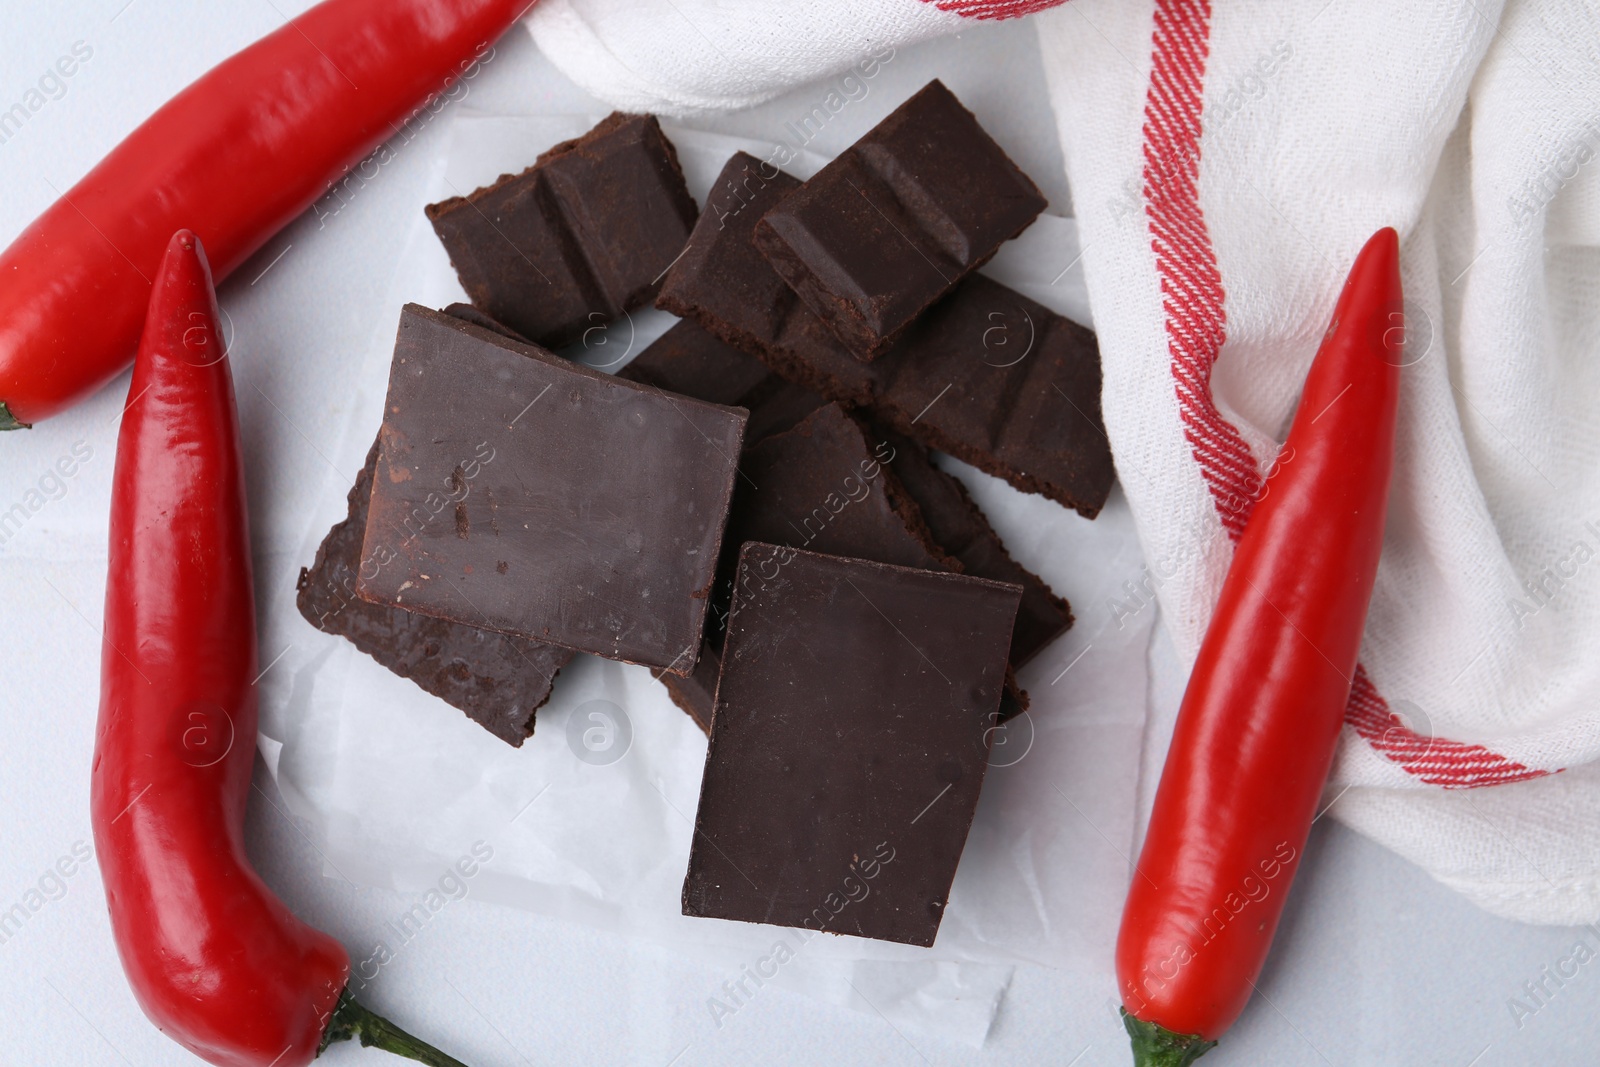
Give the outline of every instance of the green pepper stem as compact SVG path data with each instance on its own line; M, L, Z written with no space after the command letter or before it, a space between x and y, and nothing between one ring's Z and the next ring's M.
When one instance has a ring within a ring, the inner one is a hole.
M23 423L10 413L4 402L0 402L0 431L31 428L31 424Z
M318 1055L334 1042L357 1038L363 1047L375 1046L394 1055L405 1057L432 1067L467 1067L462 1062L406 1032L383 1017L360 1005L351 995L347 987L341 994L318 1049Z
M1124 1008L1121 1012L1122 1020L1131 1040L1135 1067L1188 1067L1207 1051L1216 1046L1217 1042L1197 1035L1177 1034L1154 1023L1139 1019Z

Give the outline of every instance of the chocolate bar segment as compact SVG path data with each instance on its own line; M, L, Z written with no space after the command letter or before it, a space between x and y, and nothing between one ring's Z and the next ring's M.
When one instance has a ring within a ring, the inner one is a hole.
M899 358L873 407L878 417L904 434L1003 479L1023 491L1039 493L1092 519L1107 500L1115 474L1100 407L1101 375L1097 345L1093 333L983 275L974 274L951 297L937 305L907 332Z
M475 307L526 338L554 348L575 341L590 327L601 325L653 299L662 273L681 251L699 213L686 187L674 149L654 117L614 113L581 138L556 145L520 174L504 176L464 197L455 197L427 206L426 212Z
M727 163L682 258L668 273L657 306L694 321L722 341L760 358L771 370L834 401L869 411L873 418L927 446L944 451L1023 490L1041 494L1092 518L1108 496L1115 474L1100 412L1100 362L1094 334L982 274L972 274L912 325L890 352L869 365L854 359L813 312L799 301L749 242L758 214L798 185L796 180L742 152Z
M802 186L766 212L754 229L753 241L781 277L859 359L871 360L883 355L906 327L969 273L1030 224L1047 205L1042 194L941 82L935 79Z
M927 456L919 450L902 454L887 439L877 437L835 403L817 409L789 431L773 435L745 450L729 520L706 644L719 647L731 598L739 551L744 542L755 541L903 566L961 572L965 566L937 542L916 497L896 474L903 467L925 484L948 476L927 465ZM709 686L694 688L667 683L677 702L703 723L710 720ZM1028 708L1028 697L1009 674L999 716L1002 722ZM1034 585L1044 585L1036 576L1026 575Z
M967 576L835 557L751 542L742 550L683 898L683 914L821 930L923 946L933 945L983 784L991 726L999 706L1012 621L1022 592L1018 587Z
M719 339L762 360L777 373L821 393L823 385L833 389L829 398L853 406L866 406L874 396L880 368L857 361L816 314L811 312L751 244L752 231L764 212L801 185L799 180L742 151L729 158L708 196L706 208L680 259L667 273L656 305L660 308L692 320Z
M586 368L439 312L408 304L401 316L362 551L375 562L358 577L357 592L366 599L529 639L688 675L695 667L745 420L744 412L677 396Z
M746 448L728 522L708 638L718 640L729 605L739 551L744 542L758 541L901 566L958 571L962 565L935 543L917 505L888 465L895 452L886 442L871 442L862 426L835 403L812 412L794 427Z
M835 403L817 409L791 429L748 447L740 463L745 477L737 484L725 537L724 557L731 565L744 541L761 541L835 555L858 557L900 566L960 571L962 566L935 542L918 506L889 465L896 452L887 442L870 440L864 427Z
M355 585L362 562L362 547L373 474L380 445L375 441L348 497L348 517L333 526L318 549L312 567L300 570L296 602L300 613L317 628L345 638L389 670L466 713L468 717L508 744L518 746L534 732L536 710L548 700L555 675L575 655L571 651L362 600L356 596Z
M741 401L772 377L763 365L711 336L690 322L680 321L616 373L620 377L709 402L733 406L744 406Z
M946 552L961 562L964 572L989 579L1017 584L1024 590L1012 638L1009 661L1013 669L1020 669L1050 642L1070 628L1074 620L1068 602L1053 591L1044 580L1014 560L960 480L938 468L920 444L890 431L878 427L871 431L892 448L894 457L889 466L907 492L915 499L934 541Z
M746 447L774 433L783 432L829 401L812 391L771 373L760 361L719 340L689 320L681 320L616 373L619 377L710 402L747 408L749 415L745 436Z

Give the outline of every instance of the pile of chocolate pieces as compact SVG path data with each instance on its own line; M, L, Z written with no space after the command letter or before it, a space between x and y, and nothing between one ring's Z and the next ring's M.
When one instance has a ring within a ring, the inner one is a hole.
M683 912L932 945L976 806L995 724L1027 708L1013 672L1072 624L1068 604L1013 559L962 485L930 459L935 449L1092 518L1106 501L1114 475L1099 408L1101 372L1094 334L974 271L1047 206L1039 191L941 82L932 82L806 183L741 152L726 162L702 214L687 190L674 148L653 117L616 114L520 173L426 209L472 303L402 310L381 428L339 522L300 579L298 606L306 618L458 708L512 746L526 739L560 669L580 652L647 666L710 738ZM613 375L551 353L650 301L682 320Z

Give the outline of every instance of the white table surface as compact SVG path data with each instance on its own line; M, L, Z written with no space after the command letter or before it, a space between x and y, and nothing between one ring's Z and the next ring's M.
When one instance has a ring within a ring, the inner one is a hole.
M1028 1064L1123 1065L1130 1062L1105 977L1020 967L982 1051L897 1031L879 1019L770 989L718 1030L704 1005L726 975L680 961L670 950L467 899L441 912L368 990L371 1004L479 1067L524 1064ZM1327 819L1317 826L1256 1000L1207 1064L1439 1064L1449 1066L1600 1062L1600 963L1591 962L1535 1002L1525 990L1581 938L1600 949L1600 934L1517 925L1481 913L1415 869ZM58 454L81 438L96 450L64 497L0 554L0 909L21 898L74 842L90 840L87 800L104 578L104 526L65 520L105 512L124 375L88 403L32 432L0 438L0 502L20 498ZM221 301L236 325L235 362L249 461L258 571L283 574L298 526L282 513L321 461L317 444L342 426L341 376L391 310L383 302L402 215L419 210L427 165L443 147L442 123L432 124L333 219L302 218L224 286ZM9 239L162 101L220 59L309 5L301 0L7 0L0 44L0 110L11 105L80 40L94 55L0 150L0 241ZM198 1063L143 1020L120 974L92 861L0 948L0 1064L180 1065ZM863 101L826 129L816 148L835 153L930 76L939 75L988 117L990 126L1064 213L1071 211L1031 28L1017 23L976 25L960 37L902 51ZM260 767L248 824L251 853L266 880L299 914L351 944L365 944L410 903L392 893L327 880L303 833L276 808L271 780ZM472 107L509 113L574 113L598 107L545 63L522 31L513 32L472 88ZM812 103L805 88L763 107L695 125L756 136ZM329 1064L395 1062L374 1051L340 1045L324 1057ZM1517 1023L1509 1003L1513 996L1538 1009ZM1153 700L1175 700L1173 686L1156 687ZM1170 662L1172 651L1159 642L1152 657Z

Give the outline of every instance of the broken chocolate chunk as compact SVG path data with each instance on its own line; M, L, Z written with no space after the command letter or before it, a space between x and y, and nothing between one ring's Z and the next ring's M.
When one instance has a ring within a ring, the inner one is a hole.
M757 360L722 342L689 320L682 320L617 372L618 376L710 402L746 408L750 413L745 435L745 446L787 429L828 401L816 393L773 374Z
M401 608L372 604L355 596L356 577L363 563L362 546L373 473L379 450L376 440L348 496L348 517L333 526L318 549L312 567L300 570L296 603L301 614L318 629L344 637L383 666L462 711L501 740L518 747L534 731L536 710L548 700L556 673L572 659L572 651L431 617Z
M680 252L698 216L673 148L654 117L614 113L582 137L556 145L520 174L506 176L464 197L453 197L426 207L426 212L474 306L498 322L537 343L556 348L577 340L586 332L652 300L662 274Z
M907 326L999 248L1033 222L1047 204L1043 195L941 82L935 79L799 188L767 210L754 229L752 240L774 269L857 358L870 361L884 354Z
M747 448L741 461L742 478L736 488L724 541L724 555L730 578L742 543L759 541L902 566L960 571L963 567L936 543L916 503L889 465L896 452L887 442L870 440L864 427L835 403L816 410L792 428Z
M707 628L709 643L720 642L742 544L755 541L896 565L961 572L965 566L938 543L915 496L896 473L904 467L926 484L940 476L920 451L902 457L887 439L872 439L868 429L834 403L819 408L789 430L746 448L726 531L713 617ZM1027 709L1028 697L1008 671L999 717L1002 722Z
M1010 663L1013 669L1020 669L1040 650L1071 627L1074 619L1066 600L1054 593L1044 580L1015 561L961 481L938 467L919 443L879 427L874 432L894 450L890 467L917 504L933 538L943 550L960 561L966 573L1023 586L1024 591L1013 634Z

